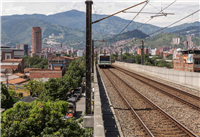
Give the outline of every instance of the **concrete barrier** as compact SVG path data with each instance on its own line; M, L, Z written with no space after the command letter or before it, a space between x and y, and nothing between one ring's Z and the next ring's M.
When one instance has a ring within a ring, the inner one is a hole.
M94 81L93 85L94 91L94 137L105 137L105 133L103 121L102 115L101 102L99 89L97 75L96 71L96 67L94 65Z
M168 80L172 81L173 82L177 82L183 85L193 87L196 89L200 89L200 73L194 72L179 71L177 70L163 68L152 66L141 65L137 64L121 62L117 61L115 61L114 65L132 70L133 70L144 73L158 77Z

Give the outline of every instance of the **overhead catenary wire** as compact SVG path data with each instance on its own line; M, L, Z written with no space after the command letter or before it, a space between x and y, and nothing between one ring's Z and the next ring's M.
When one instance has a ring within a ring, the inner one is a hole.
M161 11L163 11L176 2L178 0L176 0L170 4L166 7L156 14L157 15L164 12ZM141 27L153 19L154 18L150 18L150 19L145 22L145 23L140 25L140 26L135 29L135 30ZM150 5L151 5L151 4L150 3Z
M194 12L179 20L163 28L156 31L152 33L148 34L150 36L154 34L167 28L185 19L196 13L200 11L200 9Z
M101 43L96 47L100 46L106 42L110 41L117 37L130 25L135 18L139 15L141 11L145 8L149 1L146 2L146 3L142 8L136 15L137 16L134 16L132 20L122 29L119 33L112 38L107 40L104 42Z
M93 3L93 7L95 14L96 20L98 20L97 14ZM103 34L100 27L99 23L98 22L98 27L100 31L101 34Z
M163 13L161 12L163 11L175 3L177 0L174 1L167 6L163 9L161 10L161 11L158 9L160 12L159 12L155 15L161 14L159 13ZM137 27L136 29L132 30L133 31L134 31L141 27L153 19L154 18L151 18L144 23ZM98 45L95 49L104 44L104 43L109 41L110 39L107 41L103 42ZM149 1L148 0L148 2L149 2ZM131 22L132 22L132 21L131 20ZM119 35L119 34L118 33L118 35ZM114 38L115 38L115 37L114 36ZM113 39L113 38L112 37L112 39Z

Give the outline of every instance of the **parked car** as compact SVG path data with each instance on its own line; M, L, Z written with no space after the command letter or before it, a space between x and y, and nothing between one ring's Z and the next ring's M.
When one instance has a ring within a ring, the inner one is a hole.
M82 94L82 87L76 87L78 88L72 90L74 90L74 93L78 93L80 97Z
M69 103L72 103L74 106L76 108L76 102L75 98L70 98L66 101ZM75 109L75 110L76 110L76 109Z
M75 91L74 94L75 95L79 96L77 97L80 98L82 94L81 93L80 91Z
M79 97L78 96L77 94L72 94L71 98L74 98L77 103Z

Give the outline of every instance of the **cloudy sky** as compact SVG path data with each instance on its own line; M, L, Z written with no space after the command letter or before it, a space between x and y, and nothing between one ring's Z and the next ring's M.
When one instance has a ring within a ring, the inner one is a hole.
M1 0L1 15L6 16L4 15L25 14L34 14L34 13L50 15L51 14L68 11L74 9L82 11L86 12L85 11L86 6L84 0ZM176 15L169 15L166 17L155 17L148 23L159 26L164 27L190 14L200 9L199 8L200 4L199 0L177 0L174 4L164 11L166 13L173 13ZM143 2L143 0L119 0L93 0L93 13L100 14L111 14L123 9L141 2ZM175 0L150 0L150 1L147 6L143 9L143 12L152 12L156 13L163 9L168 5L174 1ZM150 19L150 17L154 14L141 14L133 21L141 22L143 23ZM199 12L179 23L180 24L193 22L199 20L200 17ZM134 13L121 13L116 16L118 16L125 19L130 20L137 14ZM143 3L142 5L141 5L127 11L129 11L138 12L144 5Z

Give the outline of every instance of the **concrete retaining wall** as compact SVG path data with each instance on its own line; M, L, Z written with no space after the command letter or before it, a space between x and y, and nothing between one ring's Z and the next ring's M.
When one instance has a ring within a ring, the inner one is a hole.
M93 85L94 91L94 137L105 137L104 125L103 123L101 104L100 94L99 89L97 75L96 71L96 67L94 65L94 81Z
M152 75L163 78L167 80L173 81L176 82L187 85L192 86L196 88L200 88L200 73L195 72L191 72L181 71L170 69L161 68L152 66L141 65L137 64L128 63L116 61L114 64L115 65L125 68L138 71L139 72L146 73L150 75Z

